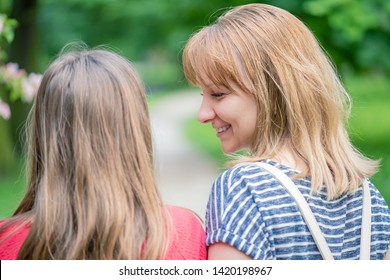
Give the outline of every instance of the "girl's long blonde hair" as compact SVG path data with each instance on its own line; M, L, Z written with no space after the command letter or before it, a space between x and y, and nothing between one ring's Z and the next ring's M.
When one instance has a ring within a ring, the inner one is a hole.
M18 255L18 259L163 259L168 243L167 239L166 218L162 209L161 198L155 182L153 166L151 132L147 104L143 85L136 72L127 60L111 51L101 49L89 50L84 49L65 53L53 62L44 74L38 93L29 117L28 162L28 188L25 196L14 214L13 221L31 222L31 229Z
M203 28L191 37L184 48L183 57L183 67L187 79L194 85L203 85L206 78L215 84L224 86L232 91L236 88L254 96L257 104L258 117L257 130L250 152L251 157L238 160L254 161L274 157L286 144L291 147L295 155L305 162L308 168L300 173L299 177L310 175L312 183L312 193L316 192L325 184L329 200L348 192L353 193L361 184L363 179L372 175L376 172L378 162L367 159L351 145L345 126L350 110L350 98L341 83L331 63L310 31L303 23L290 13L279 8L263 4L249 4L234 8L218 18L214 24Z

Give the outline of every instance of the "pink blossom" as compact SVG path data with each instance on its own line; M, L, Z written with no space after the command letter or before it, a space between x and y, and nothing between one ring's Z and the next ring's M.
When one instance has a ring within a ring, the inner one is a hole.
M6 120L8 120L10 117L11 113L10 108L8 104L4 102L0 99L0 116L4 118Z
M11 77L18 78L22 77L25 73L25 70L21 69L19 69L19 67L17 63L8 63L6 66L6 71L7 75Z
M22 84L22 88L24 93L24 97L26 101L31 102L37 93L42 77L42 75L34 73L30 73L27 78L23 80Z

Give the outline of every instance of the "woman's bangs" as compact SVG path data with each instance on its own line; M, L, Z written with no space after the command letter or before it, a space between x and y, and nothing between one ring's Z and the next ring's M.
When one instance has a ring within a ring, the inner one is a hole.
M212 36L204 30L192 38L191 38L184 52L183 62L184 66L184 70L187 80L194 85L203 85L212 83L216 85L228 85L228 77L231 77L233 73L230 73L228 69L233 70L231 56L227 51L228 51L219 40L219 37Z
M227 71L232 68L227 65L227 61L224 57L223 53L220 52L218 56L204 48L204 50L197 58L193 65L193 69L196 76L195 80L197 85L206 85L211 83L215 85L224 86L228 86L228 77L231 77L232 74Z

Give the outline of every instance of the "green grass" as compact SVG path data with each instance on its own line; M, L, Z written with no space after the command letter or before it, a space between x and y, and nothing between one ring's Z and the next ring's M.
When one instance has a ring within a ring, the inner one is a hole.
M344 80L346 87L352 98L353 102L352 110L348 129L349 131L352 143L366 156L373 159L381 159L381 164L380 171L374 176L371 179L385 198L386 202L390 205L390 104L390 82L383 76L372 76L354 76L348 77ZM209 155L223 168L223 163L226 159L221 150L220 143L216 136L214 131L209 124L204 125L197 122L195 116L186 121L185 133L187 137L198 150Z
M25 178L21 175L14 174L13 176L9 175L5 177L3 176L0 181L0 220L11 216L16 209L25 192Z
M351 140L358 149L365 155L374 159L381 159L380 171L371 178L374 183L385 198L390 206L390 116L389 112L390 108L390 82L383 76L370 76L358 77L356 76L345 79L345 84L353 99L352 110L349 129Z

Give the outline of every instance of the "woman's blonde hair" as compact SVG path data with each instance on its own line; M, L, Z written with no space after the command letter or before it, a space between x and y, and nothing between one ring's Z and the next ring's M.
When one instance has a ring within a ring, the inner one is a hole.
M363 179L375 173L378 163L365 158L351 144L345 128L350 110L350 98L338 78L335 69L311 32L301 21L287 11L266 4L250 4L234 8L218 18L214 24L203 28L191 37L184 48L183 57L183 67L186 78L194 85L201 85L210 79L215 85L224 86L233 91L238 88L245 93L253 95L256 101L258 115L257 130L250 152L250 158L245 158L238 161L249 160L254 161L275 156L285 145L289 145L297 156L306 163L307 167L298 177L310 175L312 183L312 193L317 192L325 183L329 200L344 193L356 191Z
M101 48L90 50L86 49L65 52L50 65L45 73L29 117L28 162L28 189L12 220L31 222L31 229L18 255L20 259L163 259L167 245L166 218L162 209L161 198L155 182L153 166L151 132L147 104L143 85L136 72L128 61L116 53Z

